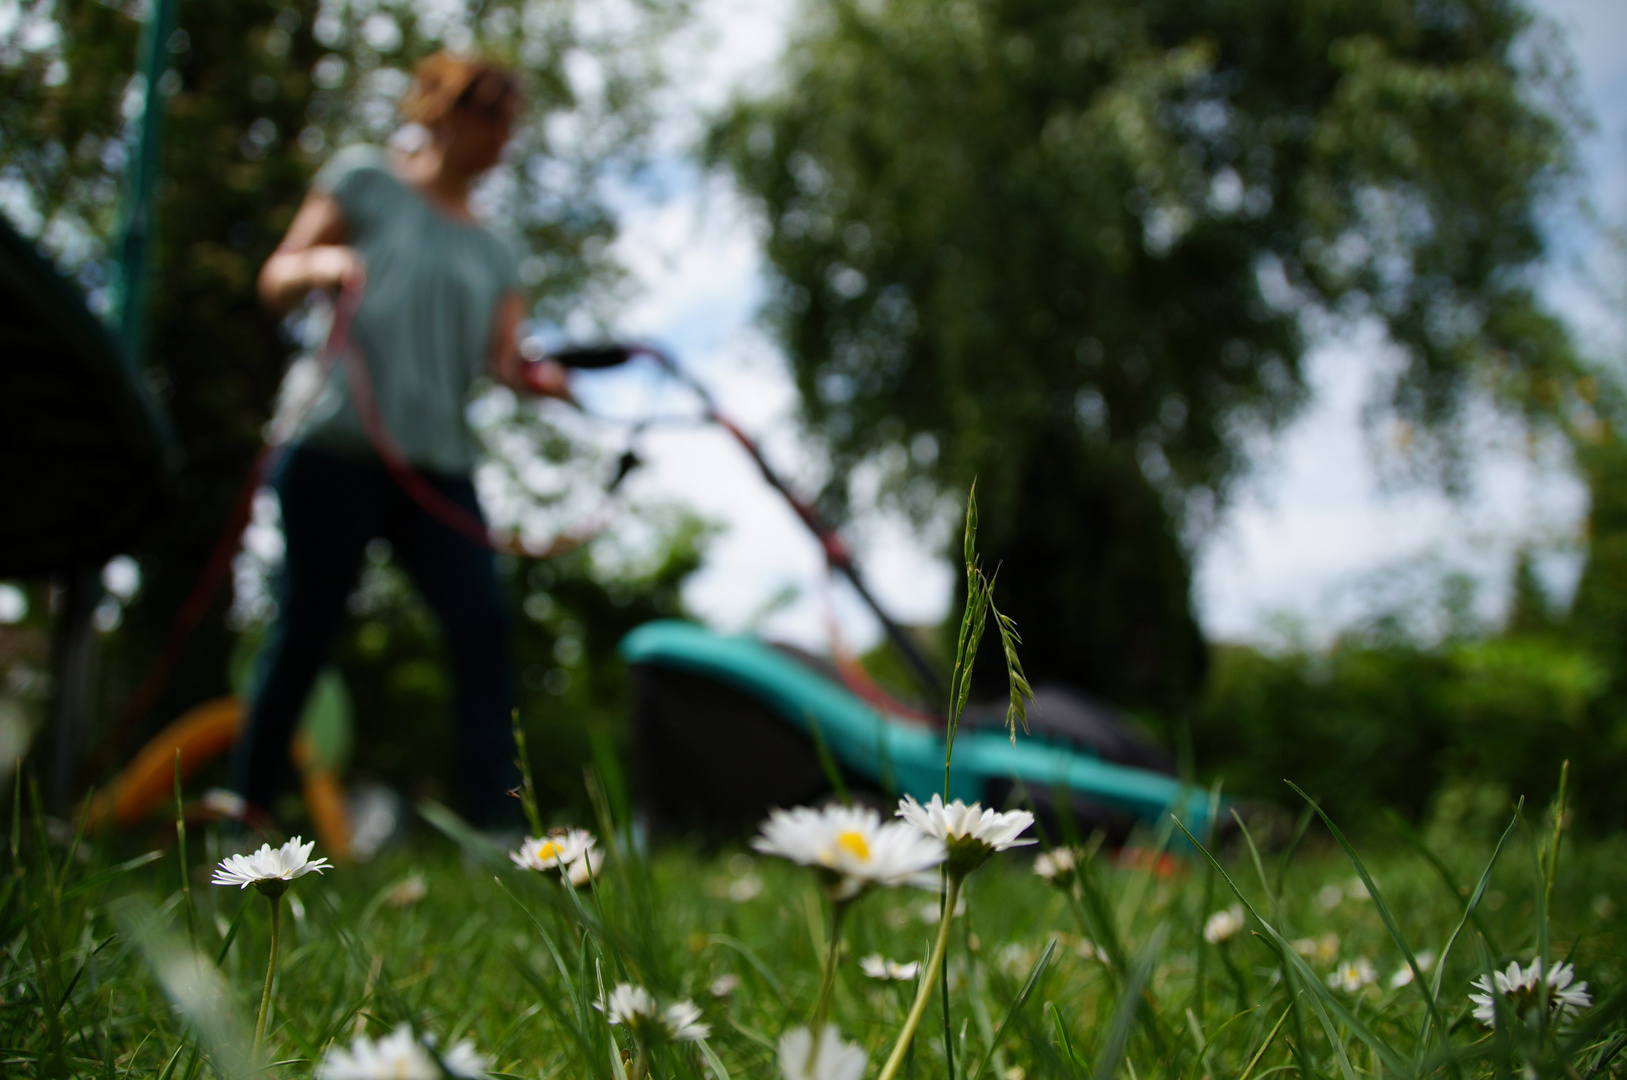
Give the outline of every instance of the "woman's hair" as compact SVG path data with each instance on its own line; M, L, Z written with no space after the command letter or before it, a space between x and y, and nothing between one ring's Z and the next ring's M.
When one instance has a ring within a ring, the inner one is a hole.
M465 99L479 98L477 104L490 107L507 100L517 100L520 93L519 81L507 68L489 59L465 57L446 50L440 50L422 60L415 69L413 84L402 101L401 110L405 120L427 126L432 125Z

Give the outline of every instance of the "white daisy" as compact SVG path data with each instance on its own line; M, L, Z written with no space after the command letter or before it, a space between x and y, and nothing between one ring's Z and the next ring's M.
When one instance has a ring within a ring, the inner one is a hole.
M761 853L779 856L821 870L836 900L849 900L873 885L889 886L905 883L914 875L942 863L947 854L943 843L900 821L883 824L874 809L833 805L817 809L805 807L773 811L751 846Z
M1377 981L1377 972L1372 963L1363 956L1352 961L1347 960L1340 963L1335 970L1327 976L1327 982L1330 987L1354 993Z
M637 1026L655 1017L658 1010L654 997L643 987L628 983L620 983L613 987L604 1001L596 1003L596 1007L606 1013L608 1022L612 1025L623 1024L629 1026Z
M1305 958L1323 963L1330 963L1338 954L1340 940L1338 934L1330 932L1317 939L1305 938L1295 940L1292 944L1294 951Z
M470 1041L463 1040L453 1046L448 1052L441 1056L441 1063L449 1076L466 1080L486 1080L492 1063L490 1059L478 1053Z
M1414 973L1411 966L1404 963L1394 972L1389 982L1390 989L1399 989L1411 984L1414 980ZM1435 960L1435 954L1427 949L1414 954L1420 971L1426 972L1431 969Z
M375 1042L365 1036L355 1037L348 1052L335 1046L328 1049L317 1075L319 1080L441 1080L441 1071L428 1049L414 1037L410 1025L403 1024L392 1033Z
M1065 888L1071 884L1077 869L1077 855L1073 848L1063 847L1039 854L1035 859L1033 869L1035 874L1060 888Z
M928 891L940 893L940 899L924 900L914 906L914 916L917 921L934 926L940 922L944 905L941 896L941 881L935 875L932 881L910 882ZM953 916L958 918L964 915L966 910L965 892L963 890L957 898Z
M736 991L741 983L739 976L733 973L725 973L712 981L709 988L710 993L716 998L726 998Z
M974 869L994 853L1018 846L1036 843L1034 839L1018 839L1019 834L1032 825L1034 820L1032 813L1022 810L1002 812L983 808L976 802L969 805L958 799L946 805L936 793L924 807L908 794L900 800L897 815L926 835L946 844L951 872L963 874Z
M736 903L746 903L761 894L764 886L763 880L755 874L749 873L744 876L732 879L727 882L723 891L726 898Z
M1034 952L1018 942L1008 942L1000 948L996 954L996 963L1006 973L1014 977L1020 977L1028 972L1034 962Z
M248 810L247 801L240 795L227 789L213 788L205 791L201 799L204 808L219 817L235 821L241 821L246 817Z
M1495 996L1503 996L1509 1013L1520 1019L1539 1007L1543 980L1542 962L1539 958L1523 970L1517 961L1511 962L1506 972L1496 970L1492 976L1481 975L1472 985L1485 993L1469 995L1475 1006L1474 1017L1488 1026L1495 1026L1496 1016ZM1560 963L1550 970L1546 983L1546 1011L1549 1018L1563 1022L1575 1017L1592 1003L1585 981L1572 986L1575 971L1569 963Z
M236 885L241 889L253 885L264 894L276 897L286 890L291 881L310 872L323 872L331 867L325 858L309 859L315 841L301 844L301 837L295 836L276 850L266 843L257 852L232 855L219 863L210 881L219 885Z
M552 829L545 837L526 837L519 850L510 853L511 860L520 868L537 871L545 871L568 865L584 857L596 844L595 838L586 829Z
M1211 944L1218 944L1236 935L1244 927L1243 909L1241 905L1234 905L1229 908L1215 912L1206 920L1203 930L1204 940Z
M662 1014L662 1022L666 1030L665 1035L673 1041L697 1041L707 1038L710 1033L709 1025L701 1021L701 1010L690 1000L681 1000L668 1006Z
M590 846L582 856L570 862L565 869L565 877L574 888L580 888L588 884L593 878L597 877L602 864L603 853L595 847Z
M427 894L427 883L421 875L414 873L391 888L385 896L386 903L395 908L407 907L423 899Z
M662 1011L651 993L643 987L628 983L619 983L611 990L606 1001L595 1003L595 1007L606 1013L608 1022L613 1025L626 1025L639 1035L646 1037L656 1036L675 1041L694 1041L706 1038L710 1032L709 1025L700 1022L701 1011L690 1000L677 1001Z
M920 963L916 961L902 964L884 957L877 953L866 956L859 961L861 969L866 976L879 980L912 981L917 977L920 969Z
M779 1060L783 1080L860 1080L866 1068L868 1055L859 1045L845 1042L834 1024L826 1023L822 1027L816 1048L813 1036L807 1027L799 1027L786 1032L779 1041Z

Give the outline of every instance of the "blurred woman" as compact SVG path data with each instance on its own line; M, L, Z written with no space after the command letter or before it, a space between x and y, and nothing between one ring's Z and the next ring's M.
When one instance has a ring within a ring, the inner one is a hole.
M478 446L464 414L471 385L484 374L519 391L565 395L564 371L552 363L524 364L516 340L523 309L512 249L477 222L468 204L471 186L499 161L522 103L516 80L496 64L440 52L421 63L401 111L428 136L405 154L364 145L342 148L318 172L311 191L257 280L261 301L274 312L286 312L313 290L360 290L348 337L365 374L338 363L274 477L286 539L286 559L277 591L278 608L261 660L248 721L233 752L233 785L251 804L268 809L289 778L289 742L310 687L325 659L367 543L381 536L413 578L443 626L455 681L455 712L461 744L465 810L475 823L491 827L513 819L506 793L517 782L510 725L512 697L508 615L490 549L454 523L458 515L484 528L471 477ZM386 442L436 494L439 514L404 488L379 454Z

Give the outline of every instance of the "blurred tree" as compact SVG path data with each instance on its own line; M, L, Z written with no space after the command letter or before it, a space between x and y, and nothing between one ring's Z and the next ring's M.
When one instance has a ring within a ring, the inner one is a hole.
M334 147L357 140L384 141L397 126L395 107L415 60L442 45L490 52L516 65L526 76L531 106L510 158L483 192L491 217L530 251L520 268L540 318L557 319L607 297L616 277L606 249L616 227L592 188L607 168L635 163L650 116L645 104L660 75L651 51L682 8L670 0L630 0L631 19L581 18L574 0L487 0L426 5L306 0L240 0L231 4L183 3L168 47L174 63L153 89L168 98L146 374L176 420L185 454L169 509L154 522L138 553L141 588L124 610L110 598L103 626L124 625L108 642L107 715L115 715L154 658L171 621L210 553L261 438L285 364L300 330L298 318L281 327L255 303L253 279L303 198L310 175ZM93 307L105 310L117 197L144 86L131 76L144 3L94 0L43 0L19 5L0 33L0 206L86 287ZM224 692L231 635L223 617L230 597L222 591L148 720L148 729L194 703ZM543 452L556 460L571 456L575 442L555 432Z
M1572 761L1573 801L1583 821L1594 828L1618 829L1627 805L1627 791L1617 782L1624 760L1619 692L1610 686L1612 671L1594 652L1556 636L1493 637L1426 644L1352 634L1324 653L1270 655L1245 645L1216 648L1214 676L1193 724L1195 751L1207 777L1224 776L1228 794L1294 804L1282 778L1292 778L1342 821L1354 825L1385 807L1420 821L1443 786L1497 784L1505 800L1524 795L1528 805L1543 805L1555 790L1562 760Z
M1468 402L1479 394L1539 422L1565 393L1573 364L1563 332L1533 298L1528 272L1542 251L1537 205L1568 169L1572 125L1567 70L1519 0L1076 0L818 0L787 54L783 90L737 107L716 127L711 150L763 204L779 287L768 311L788 345L809 426L826 441L834 468L824 499L838 513L849 496L845 481L862 461L880 467L890 496L919 513L979 476L988 561L1000 565L1003 602L1023 633L1030 677L1066 680L1127 704L1173 711L1193 698L1207 655L1191 610L1189 551L1267 435L1302 404L1306 343L1376 323L1387 334L1395 364L1374 363L1380 409L1403 431L1410 461L1450 487L1463 481L1457 431Z
M1547 591L1536 572L1530 550L1522 547L1516 555L1513 573L1510 606L1503 630L1510 636L1542 634L1552 632L1556 625Z

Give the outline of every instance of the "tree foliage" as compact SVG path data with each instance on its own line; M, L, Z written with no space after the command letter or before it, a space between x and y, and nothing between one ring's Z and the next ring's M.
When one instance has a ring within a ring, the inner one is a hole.
M1387 332L1396 363L1374 366L1381 406L1411 430L1415 457L1451 484L1460 474L1454 435L1467 403L1482 393L1536 418L1563 396L1573 365L1563 334L1534 297L1529 271L1542 252L1538 207L1567 171L1571 124L1564 67L1519 0L1081 0L819 0L786 56L783 90L738 106L716 127L712 151L762 203L779 287L769 311L789 348L808 423L828 444L835 468L826 501L841 508L849 474L864 461L881 467L896 498L918 509L978 475L986 503L986 536L1034 678L1065 678L1130 703L1174 708L1191 696L1205 661L1189 598L1189 549L1261 443L1303 403L1307 343L1374 321Z

